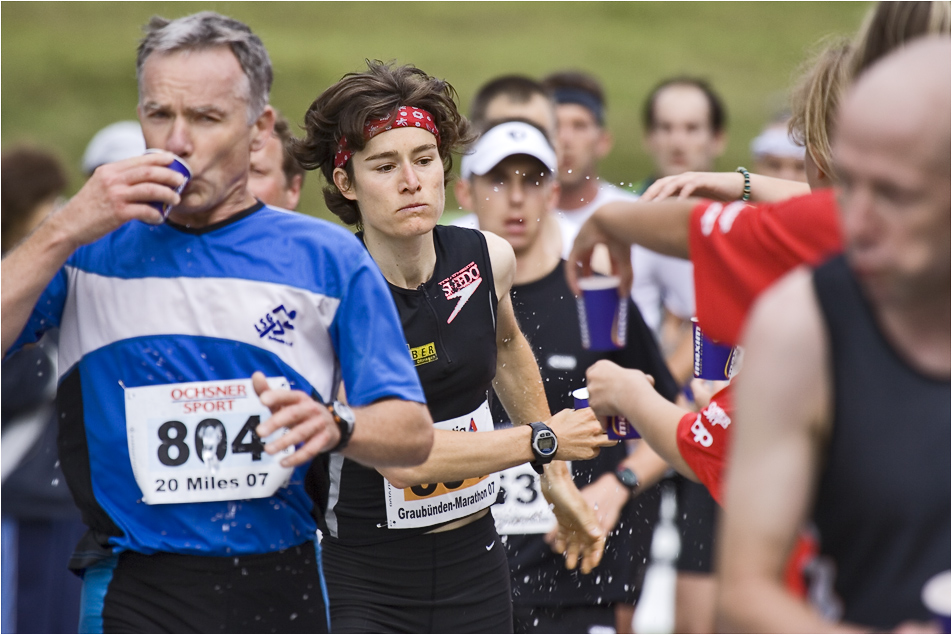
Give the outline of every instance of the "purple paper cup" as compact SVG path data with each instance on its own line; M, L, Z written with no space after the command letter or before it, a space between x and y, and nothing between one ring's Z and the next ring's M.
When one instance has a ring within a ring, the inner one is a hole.
M589 406L588 401L589 397L588 388L581 388L575 390L571 393L574 400L574 409L577 410L585 408Z
M181 185L173 189L180 195L181 195L191 178L192 172L187 163L179 157L175 155L175 159L167 167L177 172L186 178ZM172 206L161 202L156 201L149 203L162 214L163 218L167 218ZM159 149L147 149L146 154L161 152L166 152Z
M715 342L704 335L699 326L696 318L692 318L694 353L694 377L703 379L724 381L730 379L738 370L740 354L739 349Z
M952 621L950 621L950 613L952 613L952 572L946 571L933 576L922 588L922 602L940 624L942 633L952 633Z
M608 417L606 431L608 438L616 440L641 438L634 426L630 424L624 416L617 415ZM587 388L581 388L572 392L573 397L576 410L589 407L588 399L589 395Z
M606 433L609 439L623 440L630 439L637 439L641 438L634 426L622 415L608 417Z
M591 276L579 280L579 286L582 292L582 298L577 299L577 303L583 348L595 351L608 351L623 348L626 344L628 312L628 303L622 301L618 294L620 279L616 276Z

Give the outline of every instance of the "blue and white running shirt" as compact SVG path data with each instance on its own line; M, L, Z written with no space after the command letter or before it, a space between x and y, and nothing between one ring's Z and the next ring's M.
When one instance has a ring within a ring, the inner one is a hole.
M85 540L71 566L126 549L148 554L158 551L222 556L264 553L311 541L316 527L303 481L307 466L286 470L264 452L252 429L269 414L259 403L249 382L253 371L262 371L272 384L300 389L325 402L331 399L338 367L351 405L362 406L386 397L425 402L388 286L364 247L344 229L312 218L259 205L201 231L169 223L157 227L134 221L74 253L43 293L15 347L34 341L47 329L60 326L59 370L60 455L64 474L95 540Z

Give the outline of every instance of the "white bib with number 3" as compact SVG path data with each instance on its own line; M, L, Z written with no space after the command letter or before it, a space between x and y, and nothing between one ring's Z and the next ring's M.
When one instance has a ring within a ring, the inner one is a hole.
M557 522L549 504L540 491L539 476L529 463L525 463L500 472L500 486L504 493L503 500L493 508L493 514L497 531L501 535L528 534L545 534L555 527ZM570 471L572 466L568 465Z
M498 492L498 481L496 473L454 482L419 485L403 489L395 488L384 478L388 528L426 527L465 517L490 506L495 502ZM453 419L434 423L435 429L455 431L467 434L473 432L488 432L494 429L488 402L484 403L471 413Z
M254 428L270 416L270 410L259 401L250 378L129 388L125 390L125 408L128 443L133 472L147 504L191 503L261 498L271 496L288 481L293 469L282 467L278 461L294 452L293 446L275 455L265 454L263 445L288 431L284 428L265 439L258 438ZM285 377L267 378L271 388L289 388Z

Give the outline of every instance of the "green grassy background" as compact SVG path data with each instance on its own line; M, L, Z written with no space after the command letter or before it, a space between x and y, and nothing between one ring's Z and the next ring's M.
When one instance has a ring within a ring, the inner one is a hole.
M786 91L799 66L824 36L853 34L870 3L743 3L515 2L339 3L335 2L289 3L4 2L1 7L2 63L2 147L26 141L55 149L70 169L72 191L82 183L78 164L86 143L97 130L113 121L133 118L136 101L134 58L141 25L153 14L173 18L209 8L246 21L268 46L276 74L271 101L297 126L313 98L346 72L362 68L365 57L411 63L454 84L465 110L480 83L502 73L519 72L538 77L555 70L570 68L590 71L603 79L608 95L608 123L617 145L603 166L602 177L617 183L635 182L650 173L651 165L641 146L640 106L649 89L665 76L686 73L706 77L724 97L728 108L730 144L718 167L728 169L749 164L748 143L766 119L785 104ZM320 193L320 178L315 174L308 177L300 210L328 218ZM456 203L449 196L446 210L456 210Z

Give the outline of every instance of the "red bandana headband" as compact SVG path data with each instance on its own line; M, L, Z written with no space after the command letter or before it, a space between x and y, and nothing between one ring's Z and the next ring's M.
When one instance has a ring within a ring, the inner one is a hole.
M425 129L434 135L439 146L440 140L440 134L432 116L428 111L410 106L400 106L392 113L384 118L368 121L364 127L364 138L365 142L379 134L397 127L413 127ZM341 168L350 160L354 153L348 146L346 138L342 136L339 143L334 162L335 168Z

